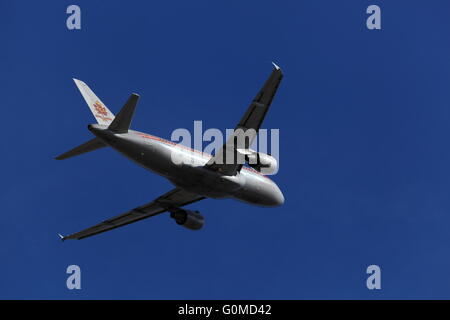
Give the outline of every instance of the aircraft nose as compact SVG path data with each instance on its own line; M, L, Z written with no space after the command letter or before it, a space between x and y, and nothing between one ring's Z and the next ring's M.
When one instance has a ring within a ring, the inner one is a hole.
M284 196L280 189L279 188L277 193L276 191L275 198L275 202L277 206L284 204L285 200Z
M284 196L280 189L279 190L278 186L274 185L274 187L271 192L267 196L265 205L267 206L274 207L284 204L285 200Z

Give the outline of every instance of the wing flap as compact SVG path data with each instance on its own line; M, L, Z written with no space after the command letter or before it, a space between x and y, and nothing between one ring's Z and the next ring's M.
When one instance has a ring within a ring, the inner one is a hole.
M263 86L255 97L244 115L239 123L238 122L237 128L253 129L256 131L258 131L263 121L280 84L283 76L281 69L275 65L275 68Z

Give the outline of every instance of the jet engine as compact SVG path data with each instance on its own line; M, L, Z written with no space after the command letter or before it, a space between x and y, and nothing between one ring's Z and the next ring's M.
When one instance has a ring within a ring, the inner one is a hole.
M204 217L197 211L184 210L184 209L177 208L169 211L171 212L170 217L174 219L176 223L188 229L193 230L198 230L202 228L204 224Z
M260 153L250 149L244 150L237 150L245 155L245 160L248 164L252 168L261 173L269 175L276 173L278 170L278 164L276 159L270 155L264 153Z

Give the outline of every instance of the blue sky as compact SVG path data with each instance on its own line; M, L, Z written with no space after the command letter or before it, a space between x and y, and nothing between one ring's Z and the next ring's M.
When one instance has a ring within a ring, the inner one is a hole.
M450 147L450 52L449 3L445 1L225 1L78 1L50 2L0 1L2 124L0 202L0 298L69 299L310 299L449 298L450 196ZM55 234L73 232L147 202L171 188L168 181L142 169L108 148L65 161L57 161L52 158L92 137L85 127L94 120L71 78L76 77L87 82L113 112L117 112L132 91L141 95L132 128L166 138L177 128L192 128L194 120L203 120L204 127L233 128L270 72L272 59L284 69L285 77L263 127L280 129L280 172L273 178L285 193L286 203L283 207L266 209L228 200L207 200L191 206L205 214L206 226L198 233L178 227L166 214L84 240L61 243ZM67 291L65 270L72 263L82 267L82 291ZM382 31L369 31L365 25L367 5L378 4L382 11ZM365 287L366 268L375 263L382 269L382 290L370 291ZM66 27L66 7L78 3L82 12L82 31L69 31Z

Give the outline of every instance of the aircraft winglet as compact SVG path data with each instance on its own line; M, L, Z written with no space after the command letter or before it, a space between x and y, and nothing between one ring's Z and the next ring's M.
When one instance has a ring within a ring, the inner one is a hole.
M66 237L58 233L59 238L60 236L61 241L63 241L63 243L66 239Z
M272 61L273 66L277 69L275 70L280 70L280 67L276 64L273 62Z

